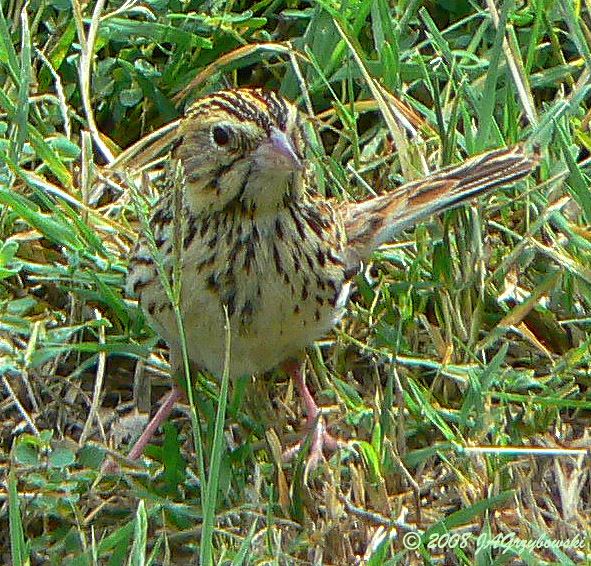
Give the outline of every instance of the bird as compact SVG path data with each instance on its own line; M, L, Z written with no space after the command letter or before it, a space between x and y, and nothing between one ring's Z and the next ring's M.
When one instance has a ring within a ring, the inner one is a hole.
M305 116L295 105L273 91L259 88L224 89L200 98L189 107L175 129L160 195L130 257L126 291L137 298L151 326L170 348L171 371L176 383L128 455L131 460L140 457L146 444L184 393L178 377L183 375L182 338L173 303L178 303L191 368L207 372L219 379L224 371L226 338L229 333L229 378L258 374L281 367L292 377L305 405L307 428L312 436L309 457L314 466L321 459L323 449L334 449L340 442L328 433L313 396L306 386L302 363L306 348L327 334L344 314L354 278L375 249L430 215L461 205L485 193L524 178L536 168L539 158L526 152L522 145L493 150L440 170L420 180L409 182L382 194L355 203L323 196L307 149L310 144Z

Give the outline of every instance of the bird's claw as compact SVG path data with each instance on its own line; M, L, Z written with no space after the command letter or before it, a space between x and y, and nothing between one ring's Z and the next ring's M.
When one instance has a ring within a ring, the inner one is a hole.
M288 462L294 459L309 442L309 447L306 465L307 470L312 471L316 469L323 458L323 451L335 452L342 446L342 442L330 434L326 429L326 425L323 416L319 414L313 419L308 421L307 425L308 431L297 443L284 451L282 456L283 462Z

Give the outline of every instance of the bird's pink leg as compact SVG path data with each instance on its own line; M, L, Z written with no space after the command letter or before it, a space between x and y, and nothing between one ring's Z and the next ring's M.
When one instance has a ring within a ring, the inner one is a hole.
M304 403L307 417L306 420L306 428L310 430L312 435L312 441L310 446L309 465L312 469L316 467L318 463L322 458L322 452L324 448L330 451L334 451L338 449L340 444L338 440L328 433L318 406L308 388L305 382L304 372L302 370L302 364L296 361L290 360L282 365L283 369L291 376L294 381L299 394ZM303 440L284 452L283 456L284 460L290 460L298 453L302 446Z
M157 412L151 420L132 448L128 455L128 458L134 460L139 458L143 453L145 447L162 423L167 419L175 405L182 397L184 392L181 388L175 385L171 391L165 395L161 405Z

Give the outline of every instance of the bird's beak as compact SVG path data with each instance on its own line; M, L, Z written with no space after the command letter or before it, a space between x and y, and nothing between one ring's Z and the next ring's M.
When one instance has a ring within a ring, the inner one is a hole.
M272 128L268 143L269 151L275 158L288 163L290 167L296 170L301 170L303 166L302 160L295 152L292 141L280 130L276 128Z

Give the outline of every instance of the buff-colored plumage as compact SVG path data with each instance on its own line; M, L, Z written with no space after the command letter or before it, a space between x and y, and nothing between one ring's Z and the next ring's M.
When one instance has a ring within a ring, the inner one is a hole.
M158 332L170 346L173 372L180 372L180 340L178 326L157 265L162 264L169 279L176 270L180 278L180 308L192 365L220 377L223 368L225 344L224 307L228 312L231 333L230 376L267 371L288 360L298 358L307 346L324 336L342 315L350 284L361 263L380 244L390 239L395 233L433 213L456 206L478 194L528 175L537 162L517 148L492 152L472 159L457 167L449 167L424 180L404 185L385 195L357 203L342 204L317 194L315 177L305 155L305 139L301 116L294 106L273 93L256 90L226 90L199 100L189 109L179 126L170 160L166 191L149 221L155 244L145 235L140 239L130 264L128 284Z
M230 376L267 371L290 357L298 356L307 345L325 335L340 316L350 276L345 261L345 236L340 214L310 190L311 177L306 169L300 119L294 107L271 95L263 95L255 91L229 91L200 101L190 109L179 129L173 164L174 177L170 179L171 187L181 187L181 222L174 223L173 189L160 203L151 223L156 244L166 259L164 264L172 269L175 231L180 243L181 308L191 362L219 377L223 369L225 344L224 305L228 312L231 329ZM173 365L179 368L180 343L178 326L150 251L141 241L132 264L129 286L137 293L155 328L171 347ZM222 145L215 142L213 134L221 136L222 127L230 139Z

